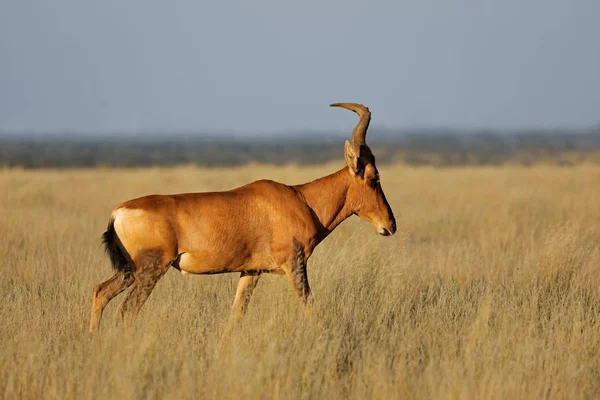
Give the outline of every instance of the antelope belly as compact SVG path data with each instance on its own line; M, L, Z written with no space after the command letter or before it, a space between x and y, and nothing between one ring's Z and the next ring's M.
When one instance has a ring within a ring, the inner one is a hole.
M272 270L278 268L271 257L265 254L229 255L226 257L221 257L205 252L184 252L179 256L178 266L182 274L214 274L228 272L253 271L260 270Z

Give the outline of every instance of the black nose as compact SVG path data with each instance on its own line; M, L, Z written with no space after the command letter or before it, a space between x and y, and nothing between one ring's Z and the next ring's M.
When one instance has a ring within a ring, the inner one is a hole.
M391 232L393 235L396 231L396 223L395 218L392 222L391 228Z

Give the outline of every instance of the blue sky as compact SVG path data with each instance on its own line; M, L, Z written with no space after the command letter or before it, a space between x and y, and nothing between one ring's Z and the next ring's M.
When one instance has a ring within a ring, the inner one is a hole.
M159 1L3 0L0 4L0 131L68 132L93 132L188 131L214 133L222 132L246 134L351 129L355 121L346 111L327 108L330 102L361 102L371 106L374 124L392 128L431 127L513 129L527 127L584 127L600 122L600 2L596 0L534 0L294 1L259 0L249 1Z

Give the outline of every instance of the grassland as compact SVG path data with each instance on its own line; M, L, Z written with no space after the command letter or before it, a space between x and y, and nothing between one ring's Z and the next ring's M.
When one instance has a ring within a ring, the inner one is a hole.
M112 276L99 240L114 204L143 194L227 189L263 177L296 184L333 172L338 164L318 167L282 167L250 166L239 169L206 170L188 166L169 169L114 170L110 169L50 171L0 170L0 397L9 398L81 399L86 398L330 398L600 398L600 166L583 165L567 168L543 166L440 169L394 166L382 168L382 183L397 218L400 231L392 238L379 237L369 225L353 216L318 247L309 264L309 277L315 298L312 319L305 320L299 303L281 276L261 277L242 328L233 333L223 353L218 348L234 293L237 275L183 276L173 269L160 281L131 330L123 330L116 317L117 298L107 308L100 333L92 337L87 331L93 285Z

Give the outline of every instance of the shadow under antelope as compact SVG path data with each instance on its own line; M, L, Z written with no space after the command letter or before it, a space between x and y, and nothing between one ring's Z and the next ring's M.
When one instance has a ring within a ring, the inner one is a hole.
M268 180L260 180L229 191L167 195L151 195L127 201L119 205L112 211L103 241L115 272L114 276L94 288L90 327L90 332L98 329L103 309L118 294L130 288L120 307L121 318L127 321L137 314L160 278L172 267L185 274L210 274L239 272L240 276L232 309L231 320L235 321L244 315L251 295L262 273L286 275L291 286L300 299L307 314L310 301L310 289L307 277L307 261L316 246L344 220L354 214L371 223L382 236L394 235L396 228L395 218L382 190L374 157L365 140L371 116L368 108L360 104L350 103L337 103L330 105L355 111L360 119L352 134L352 143L345 141L346 167L332 174L305 184L291 186Z

